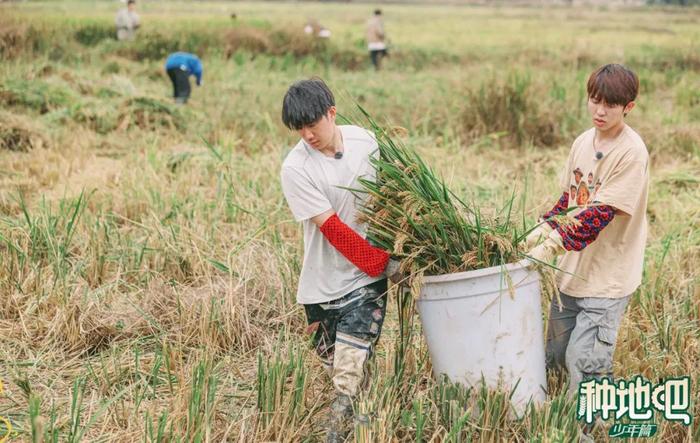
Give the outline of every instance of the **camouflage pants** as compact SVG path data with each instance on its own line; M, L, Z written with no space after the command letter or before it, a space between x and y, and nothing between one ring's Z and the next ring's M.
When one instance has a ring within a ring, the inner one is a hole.
M547 335L546 352L547 369L552 370L559 370L566 368L569 374L568 392L573 393L577 392L579 383L592 378L613 377L613 356L620 324L630 297L616 298L577 298L560 293L561 306L555 297L551 304Z
M384 279L353 291L338 299L325 303L304 305L308 323L311 331L315 330L313 344L317 354L329 370L335 388L338 393L354 397L365 382L367 368L366 365L380 336L386 311L387 293L387 281Z

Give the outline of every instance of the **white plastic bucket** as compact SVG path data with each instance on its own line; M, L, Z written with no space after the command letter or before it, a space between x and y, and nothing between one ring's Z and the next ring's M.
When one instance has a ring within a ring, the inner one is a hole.
M446 374L451 381L470 386L478 386L483 378L488 387L511 390L517 384L512 400L514 411L519 417L530 400L539 405L546 399L546 376L539 273L529 268L530 263L525 260L518 263L465 272L425 277L417 304L435 375ZM509 289L508 276L514 293Z

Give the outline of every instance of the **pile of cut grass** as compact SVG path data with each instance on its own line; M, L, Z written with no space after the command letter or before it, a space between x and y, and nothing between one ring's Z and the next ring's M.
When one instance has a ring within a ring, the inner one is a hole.
M14 151L26 152L36 148L50 148L50 141L43 135L44 131L31 120L25 117L5 112L0 112L0 150L4 149Z
M181 110L175 105L156 98L144 96L137 96L126 100L122 105L118 118L119 122L117 129L127 129L133 127L137 127L148 130L155 130L161 128L167 128L171 130L183 130L186 126L186 120Z
M10 79L0 84L0 104L10 107L19 107L36 111L43 115L56 109L68 107L78 99L74 92L60 83L54 83L40 80Z

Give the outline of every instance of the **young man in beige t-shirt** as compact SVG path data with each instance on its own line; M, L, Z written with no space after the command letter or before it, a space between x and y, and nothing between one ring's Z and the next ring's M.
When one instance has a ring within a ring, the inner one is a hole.
M562 302L552 300L548 329L546 353L548 369L567 369L569 374L569 392L576 392L581 381L592 378L612 377L612 360L619 326L630 296L641 283L647 228L646 212L649 180L648 152L640 136L624 123L624 117L634 108L640 82L634 73L622 65L608 64L592 73L587 83L588 107L594 127L581 134L574 142L560 180L562 196L553 209L542 217L543 221L527 238L528 255L537 261L548 262L561 253L556 279ZM568 211L579 223L565 227L554 217Z

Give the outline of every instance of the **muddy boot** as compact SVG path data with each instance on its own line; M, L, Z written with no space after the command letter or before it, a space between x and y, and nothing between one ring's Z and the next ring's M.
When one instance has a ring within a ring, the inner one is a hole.
M347 395L339 394L335 400L331 403L328 420L327 427L326 443L341 443L345 442L349 432L351 419L353 415L352 402L351 398Z

